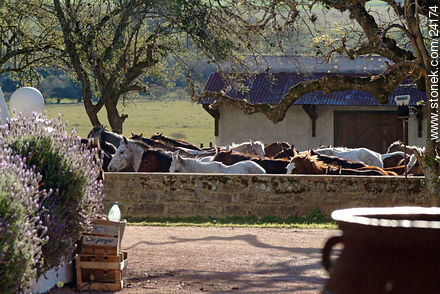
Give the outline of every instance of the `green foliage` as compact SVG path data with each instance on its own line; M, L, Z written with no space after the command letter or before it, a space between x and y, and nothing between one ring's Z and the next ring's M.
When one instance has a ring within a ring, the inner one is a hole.
M45 200L46 195L39 191L38 184L41 177L33 172L34 170L25 169L24 164L20 157L10 155L10 150L1 150L0 155L0 272L0 293L10 293L25 292L31 280L36 278L37 269L41 264L42 246L46 240L41 239L46 230L40 219L39 214L40 208L39 199Z
M49 192L50 196L44 199L39 199L39 203L46 209L39 212L41 218L48 229L49 240L43 247L44 262L42 272L60 264L74 249L74 244L79 238L82 231L91 227L91 221L101 206L102 196L102 181L97 181L100 171L100 161L94 161L93 153L82 145L74 133L69 137L65 131L64 126L60 121L49 121L45 118L35 117L31 119L19 119L10 123L8 132L3 129L2 137L6 139L2 145L11 149L13 153L24 158L26 165L32 167L43 176L39 184L40 189Z
M209 217L204 217L198 216L181 218L175 217L167 217L163 218L153 217L128 218L128 220L131 224L138 225L189 225L212 226L245 226L268 227L298 227L305 228L309 227L336 228L335 224L326 219L321 213L319 209L315 209L304 218L295 216L290 216L285 219L272 215L264 216L260 218L254 215L246 216L230 216L221 218Z

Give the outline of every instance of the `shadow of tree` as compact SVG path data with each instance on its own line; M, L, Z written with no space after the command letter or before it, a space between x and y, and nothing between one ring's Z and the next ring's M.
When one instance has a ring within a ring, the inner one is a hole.
M185 238L172 236L170 241L162 242L139 241L125 248L129 250L134 249L142 245L155 246L183 243L188 243L212 241L228 242L233 241L242 241L255 248L268 249L285 252L287 256L292 254L292 260L288 260L276 263L258 263L253 265L254 270L220 271L209 271L185 269L176 269L172 271L174 276L173 279L177 279L191 283L200 283L204 285L203 289L210 293L223 293L229 291L234 291L251 293L255 291L259 291L274 288L270 293L290 293L302 291L315 291L316 294L321 290L325 281L325 276L321 262L321 247L317 248L311 248L276 246L262 242L253 234L242 234L233 236L210 236L199 238ZM223 287L222 289L210 288L208 281L215 281ZM158 279L167 278L167 273L152 277ZM336 254L341 250L334 250Z

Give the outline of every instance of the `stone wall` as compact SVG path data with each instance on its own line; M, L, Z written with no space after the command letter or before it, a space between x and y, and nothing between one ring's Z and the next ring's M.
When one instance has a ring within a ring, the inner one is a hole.
M158 173L106 173L104 182L105 202L105 208L107 212L113 201L118 201L124 217L167 217L210 216L214 217L255 215L259 216L274 215L284 218L291 215L303 217L310 213L314 208L319 208L323 214L329 216L333 210L354 207L392 206L413 205L425 206L429 205L428 199L424 197L425 189L424 177L409 177L407 183L408 196L406 193L404 177L365 177L306 175L236 175L214 174L180 174Z

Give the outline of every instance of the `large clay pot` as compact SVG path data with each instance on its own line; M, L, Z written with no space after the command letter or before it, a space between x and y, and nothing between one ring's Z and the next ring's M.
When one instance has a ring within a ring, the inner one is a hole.
M323 248L323 264L330 276L324 287L323 294L352 294L409 293L413 294L418 293L440 293L440 208L404 207L395 207L391 208L360 208L337 210L332 213L332 218L337 221L342 232L342 236L336 236L329 239ZM343 249L339 257L334 262L330 260L332 247L339 243L343 244Z

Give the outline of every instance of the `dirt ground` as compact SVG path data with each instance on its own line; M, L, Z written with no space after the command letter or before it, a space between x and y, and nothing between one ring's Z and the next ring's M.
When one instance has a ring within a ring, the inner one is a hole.
M121 247L128 252L128 273L121 293L221 293L229 292L238 293L319 293L323 286L327 275L321 264L321 250L327 238L339 232L332 230L304 229L235 228L205 227L145 227L127 226ZM50 293L66 293L71 292L68 286Z

